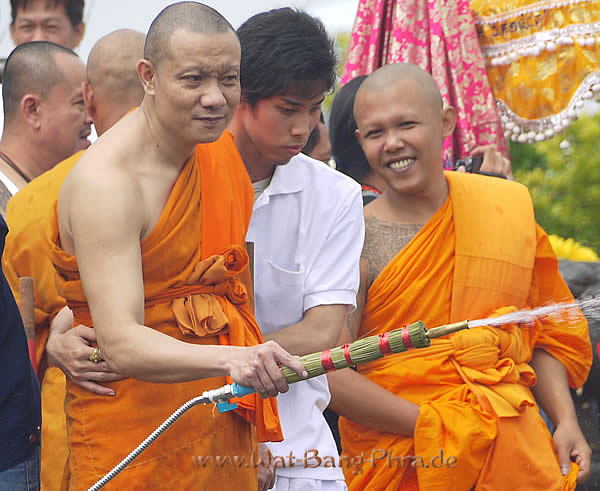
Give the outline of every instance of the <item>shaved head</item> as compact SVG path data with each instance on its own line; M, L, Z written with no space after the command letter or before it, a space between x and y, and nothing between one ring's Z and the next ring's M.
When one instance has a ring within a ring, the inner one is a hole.
M169 6L162 10L152 23L147 35L144 50L144 58L151 62L155 69L164 58L170 55L170 40L173 33L179 29L183 29L192 32L208 35L232 32L237 35L229 22L218 12L212 8L197 2L180 2Z
M65 75L56 62L56 56L60 54L79 58L76 54L69 49L47 41L36 41L20 45L13 50L6 61L3 78L2 91L5 120L9 122L18 114L21 101L26 94L32 94L45 99L55 86L65 81Z
M122 29L113 32L100 39L94 46L89 54L87 66L87 81L93 87L95 96L99 100L98 104L108 103L122 105L130 108L139 105L143 99L144 91L138 77L136 68L139 60L143 58L145 36L140 32L128 29Z
M380 92L388 88L396 82L409 80L415 82L420 89L425 101L429 104L432 109L436 111L441 111L443 107L443 100L438 87L434 80L429 73L414 65L407 63L396 63L385 65L378 69L368 76L360 86L356 94L354 109L354 116L356 120L360 115L360 104L361 94L365 94L372 91Z

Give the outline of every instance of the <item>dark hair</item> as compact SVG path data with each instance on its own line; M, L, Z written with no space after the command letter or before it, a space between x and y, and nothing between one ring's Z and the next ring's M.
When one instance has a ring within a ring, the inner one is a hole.
M314 149L319 142L321 137L321 134L318 123L313 129L309 136L308 140L302 150L302 153L309 155ZM320 118L320 122L324 124L323 114L321 112Z
M74 28L81 24L83 19L84 4L84 0L46 0L48 5L54 7L60 5L64 6L66 14ZM11 24L14 24L17 14L18 8L26 9L33 0L10 0L12 21Z
M65 53L78 58L77 54L71 50L60 45L46 41L35 41L22 44L13 49L6 61L4 70L2 88L3 106L5 118L5 126L14 116L17 112L23 97L26 93L35 93L42 97L46 97L54 87L65 79L65 75L56 62L56 53Z
M237 31L241 45L241 59L240 80L243 99L253 107L262 99L286 93L290 88L299 86L304 90L314 90L315 83L321 83L325 92L329 92L336 83L336 70L337 62L333 40L329 37L322 22L304 12L288 8L280 8L255 15L242 24Z
M332 154L336 163L336 168L341 172L360 182L371 172L371 168L365 155L355 135L357 125L353 115L353 107L356 94L361 84L368 77L360 76L353 79L340 88L334 99L331 109L329 124L330 139L332 148Z

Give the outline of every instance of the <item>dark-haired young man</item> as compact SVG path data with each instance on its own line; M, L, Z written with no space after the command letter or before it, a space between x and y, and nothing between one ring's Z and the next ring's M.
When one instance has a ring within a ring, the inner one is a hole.
M241 102L230 127L255 189L255 202L248 237L255 245L255 285L256 317L266 339L274 340L291 353L301 355L330 348L336 344L348 310L354 308L358 283L358 267L364 232L360 187L347 177L301 153L320 116L324 95L335 83L335 56L332 43L320 21L302 12L284 8L256 15L244 23L238 30L242 51L241 72ZM284 442L268 445L277 466L276 489L314 489L331 490L346 489L334 440L322 414L330 398L326 378L320 377L293 385L285 396L278 398Z
M10 0L12 20L10 26L10 32L12 40L17 46L26 42L35 41L49 41L74 50L80 43L84 34L85 26L83 20L84 0Z

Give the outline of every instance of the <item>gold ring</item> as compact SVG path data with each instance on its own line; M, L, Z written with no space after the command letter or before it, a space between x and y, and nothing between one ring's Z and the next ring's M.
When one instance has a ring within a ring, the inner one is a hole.
M99 348L94 348L92 352L89 357L89 360L94 363L98 363L103 360L102 356L101 356Z

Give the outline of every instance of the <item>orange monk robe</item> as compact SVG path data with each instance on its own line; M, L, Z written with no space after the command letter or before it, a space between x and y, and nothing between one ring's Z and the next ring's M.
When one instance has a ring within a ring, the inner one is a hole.
M346 464L345 474L350 490L375 489L469 490L528 489L574 489L578 468L574 463L568 476L562 476L549 432L541 419L530 388L537 378L529 364L534 348L542 348L565 364L571 387L580 387L585 380L592 360L586 321L582 315L569 323L543 318L530 325L505 325L499 328L486 326L432 341L432 347L390 356L358 368L361 373L394 394L421 406L414 438L380 432L340 418L340 428L345 462L357 462L357 456L380 458L375 466L365 462L360 470ZM450 197L413 239L384 269L369 288L359 335L382 333L420 319L430 327L467 319L480 319L514 310L573 299L558 271L557 262L545 233L535 222L529 194L524 187L510 181L457 173L447 173Z
M141 243L145 296L145 325L185 342L199 344L227 344L247 346L262 342L262 336L249 308L245 289L236 277L245 267L248 259L243 246L252 210L253 194L251 184L230 134L226 133L214 144L198 146L195 154L182 170L154 230ZM254 422L258 440L282 440L275 402L252 395L243 399L240 405L243 418L235 412L220 414L211 406L197 406L190 410L106 487L114 489L214 489L222 485L232 489L256 489L257 481L256 470L249 460L257 442L250 421ZM174 384L150 383L127 379L107 384L117 392L115 397L98 396L68 381L65 408L69 433L69 489L80 490L90 487L132 450L182 404L209 389L218 387L228 382L225 376L198 381ZM93 325L77 269L76 258L58 248L57 215L52 213L47 226L49 252L57 270L57 287L75 313L75 324ZM201 464L202 457L244 456L248 464L235 469L230 465Z
M66 425L64 410L64 401L66 381L63 373L58 368L51 366L44 371L40 371L40 364L44 357L51 319L66 305L65 300L58 294L55 283L55 270L43 246L43 235L44 221L57 198L62 184L67 175L82 155L82 150L32 181L11 199L8 204L6 220L9 226L9 233L6 239L5 252L2 258L3 268L15 297L19 302L19 277L30 276L34 278L35 300L35 325L36 359L32 360L42 378L41 382L42 394L42 430L41 483L42 489L53 490L59 489L68 455Z

